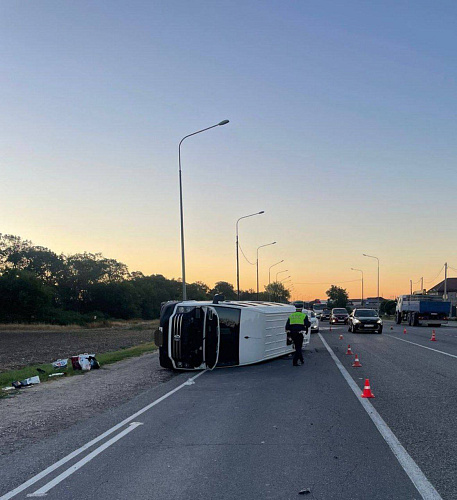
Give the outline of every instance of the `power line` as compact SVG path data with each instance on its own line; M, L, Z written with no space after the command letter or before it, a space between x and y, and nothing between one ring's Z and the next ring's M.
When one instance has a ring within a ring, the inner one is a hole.
M240 249L242 254L245 259L249 264L254 266L255 265L257 264L255 263L250 262L248 258L246 256L240 244L238 242L238 245Z
M432 279L428 280L423 280L426 282L424 283L429 283L435 281L441 273L443 271L444 267L444 264L436 276Z

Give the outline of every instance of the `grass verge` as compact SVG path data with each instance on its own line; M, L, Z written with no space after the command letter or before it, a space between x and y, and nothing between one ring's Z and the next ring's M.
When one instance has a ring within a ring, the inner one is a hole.
M62 372L67 376L80 375L86 373L79 370L73 370L70 359L68 368L59 370L55 370L51 364L43 364L27 366L21 369L0 373L0 389L4 387L11 386L12 382L18 380L22 380L39 374L41 382L45 382L63 377L64 376L48 378L50 374ZM139 356L146 353L155 351L157 348L153 341L136 346L100 354L99 353L96 357L102 367L128 358ZM11 394L12 391L6 393L0 390L0 395ZM45 373L38 372L38 368L44 371Z

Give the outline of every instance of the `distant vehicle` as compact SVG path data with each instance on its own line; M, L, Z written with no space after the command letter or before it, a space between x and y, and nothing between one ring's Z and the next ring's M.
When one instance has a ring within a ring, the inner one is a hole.
M418 326L422 324L439 327L441 324L446 323L451 310L451 303L442 299L441 297L421 294L414 295L402 295L398 297L396 308L396 323L400 325L402 321L407 321L410 326Z
M308 315L308 318L311 324L311 333L315 333L319 332L319 320L316 315L314 311L305 309L304 308L303 312Z
M326 303L319 302L321 303L315 303L312 307L312 308L315 313L317 318L320 319L321 315L323 310L327 308L327 307Z
M354 309L352 313L349 315L348 322L348 331L353 333L360 332L373 332L382 333L383 329L383 323L377 312L373 309L361 309Z
M295 309L292 305L250 301L228 301L216 299L212 302L201 301L168 302L162 306L160 317L160 325L154 336L155 343L159 348L159 360L162 367L178 370L197 370L212 369L216 367L247 365L282 356L293 352L293 346L288 344L285 326L288 318ZM304 346L309 344L310 332L304 338Z
M344 308L333 308L331 312L330 318L329 320L330 324L336 324L340 323L347 324L349 315L346 309Z
M319 318L321 321L325 320L329 320L330 318L331 311L327 309L323 309L321 313Z

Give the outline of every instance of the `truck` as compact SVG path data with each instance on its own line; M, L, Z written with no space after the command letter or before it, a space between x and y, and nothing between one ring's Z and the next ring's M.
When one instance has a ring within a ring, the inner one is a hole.
M446 323L451 310L451 303L443 300L440 296L434 296L422 294L415 294L411 295L402 295L398 297L396 308L395 318L398 325L407 320L409 326L413 326L426 325L439 327L441 324Z

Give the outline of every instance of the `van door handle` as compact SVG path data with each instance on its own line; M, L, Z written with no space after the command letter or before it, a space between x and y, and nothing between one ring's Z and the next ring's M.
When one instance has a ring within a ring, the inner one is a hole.
M248 336L243 337L246 339L251 338Z

